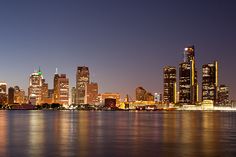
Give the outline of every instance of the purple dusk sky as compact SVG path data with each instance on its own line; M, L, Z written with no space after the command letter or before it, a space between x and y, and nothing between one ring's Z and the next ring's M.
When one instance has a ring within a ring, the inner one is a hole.
M27 1L22 0L2 0L0 4L0 51L1 55L0 70L0 80L7 82L8 87L18 85L22 88L27 91L29 75L40 66L46 80L51 88L53 83L53 76L57 67L60 73L66 73L70 80L70 87L75 86L75 75L77 66L89 66L92 81L99 83L100 88L100 92L120 92L122 95L129 94L134 97L134 91L137 86L142 86L150 92L162 92L163 81L162 68L166 65L172 65L178 67L178 65L183 59L183 51L186 46L194 44L196 49L196 59L198 71L198 79L201 84L201 65L215 60L219 60L219 83L230 86L230 94L231 98L236 99L236 85L235 81L236 75L235 70L236 64L235 60L236 30L236 1L232 0L225 1L221 0L139 0L52 0Z

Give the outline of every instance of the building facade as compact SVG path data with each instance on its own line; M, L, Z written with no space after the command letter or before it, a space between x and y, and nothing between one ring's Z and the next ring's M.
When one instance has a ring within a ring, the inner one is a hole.
M40 70L37 72L35 72L30 75L29 82L28 95L30 103L34 105L39 105L41 102L42 83L43 77L42 73Z
M57 72L54 76L54 100L53 98L54 103L58 103L62 105L68 105L69 103L69 80L66 76L66 74L57 74Z
M85 104L89 104L94 105L98 103L98 84L96 83L91 82L91 83L86 84L85 93Z
M164 103L176 103L176 69L175 67L167 66L168 67L164 67L163 71L164 85L163 99Z
M229 87L225 85L220 85L218 88L218 105L223 106L230 104L229 103Z
M15 91L13 87L9 87L11 88L8 88L8 104L14 104L14 93Z
M87 85L90 81L89 72L89 68L84 66L80 67L77 67L76 78L76 104L85 104L85 93L86 83Z
M214 63L212 63L206 64L202 66L202 101L207 100L212 100L214 105L217 101L217 97L218 81L218 64L216 60Z
M72 87L71 92L71 104L76 104L76 87Z
M0 82L0 104L6 104L8 100L7 99L7 83L3 82Z
M185 47L184 56L184 62L179 64L179 102L183 104L195 104L197 101L198 103L198 87L197 76L197 72L195 66L195 50L194 46L190 46L186 48Z

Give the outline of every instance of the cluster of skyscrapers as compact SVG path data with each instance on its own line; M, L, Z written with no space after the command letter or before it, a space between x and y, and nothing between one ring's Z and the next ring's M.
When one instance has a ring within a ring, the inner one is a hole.
M199 88L198 75L196 65L195 50L194 46L189 46L184 49L184 53L183 62L179 63L178 74L178 80L177 77L177 69L173 66L165 66L163 69L163 80L164 86L163 94L159 94L157 93L153 94L142 87L137 87L135 91L136 97L136 101L156 102L167 104L181 104L186 105L197 104L200 102L205 102L210 101L215 105L225 105L229 103L229 88L224 85L219 85L218 76L218 64L217 60L212 63L202 65L202 70L201 100L199 100ZM25 91L18 86L8 88L8 94L7 91L7 83L0 83L0 104L26 104L28 103L34 105L58 103L62 105L77 104L89 104L93 105L106 102L112 106L120 103L120 94L116 93L107 93L99 94L98 89L98 83L90 81L90 75L89 68L85 66L79 66L76 70L76 78L75 87L72 87L71 92L69 92L69 78L67 78L66 74L59 74L57 68L54 76L53 85L53 89L49 89L48 84L44 78L41 70L35 71L30 75L29 80L28 95L25 94ZM129 101L128 96L125 101Z
M195 50L194 46L190 46L184 49L184 58L183 62L179 64L179 89L177 92L177 72L176 68L172 66L168 66L164 67L163 71L164 75L164 86L163 99L164 103L168 103L191 104L196 104L200 101L199 98L199 87L197 71L196 67ZM229 103L229 88L224 85L219 85L218 78L218 63L216 60L212 63L202 65L202 91L201 95L202 97L201 101L212 101L214 105L223 105Z
M76 86L72 88L70 93L69 86L69 78L67 78L66 74L59 74L57 68L54 75L53 84L53 89L49 89L48 84L44 78L41 70L34 71L30 76L29 79L28 95L26 95L25 91L18 86L8 88L8 94L7 91L7 83L0 83L0 104L31 104L33 105L52 104L54 103L63 105L78 104L88 104L93 105L98 104L102 102L104 103L106 99L112 99L112 103L115 100L114 105L118 104L120 100L120 95L117 93L106 93L98 94L98 83L92 82L90 81L90 77L89 68L84 66L78 66L76 72L76 83L75 81Z

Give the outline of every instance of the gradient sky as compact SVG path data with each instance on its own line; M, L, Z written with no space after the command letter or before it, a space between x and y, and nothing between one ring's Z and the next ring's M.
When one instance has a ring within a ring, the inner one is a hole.
M122 94L129 94L134 97L134 91L137 86L142 86L149 91L154 92L162 92L163 88L162 68L166 65L170 65L177 66L183 59L183 51L186 46L194 44L196 49L196 58L198 70L198 79L201 80L201 65L218 59L220 68L219 73L220 83L230 86L231 94L231 98L236 99L236 85L235 81L236 75L235 70L236 64L235 59L236 47L236 0L136 0L85 0L81 1L77 0L14 0L4 0L0 2L0 52L1 56L0 69L0 80L7 82L9 86L18 85L27 91L29 75L40 66L49 85L52 89L53 81L53 77L56 67L59 69L59 73L66 73L70 79L70 86L75 86L75 75L77 66L85 65L89 66L92 80L99 83L100 88L100 92L118 92Z

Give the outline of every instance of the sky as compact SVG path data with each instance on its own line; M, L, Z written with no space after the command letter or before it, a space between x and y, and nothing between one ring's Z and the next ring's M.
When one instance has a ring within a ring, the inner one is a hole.
M8 87L17 85L27 91L29 84L29 77L32 72L40 67L46 80L52 89L55 69L58 68L59 73L66 73L70 80L70 87L75 86L76 70L77 66L88 66L90 70L90 74L92 82L98 82L100 93L107 92L118 92L123 96L128 93L134 99L135 88L142 85L147 91L163 93L163 66L170 65L178 67L179 63L183 61L183 52L185 47L194 44L196 51L196 62L198 70L198 79L201 84L201 65L218 60L219 64L219 80L220 84L227 84L230 88L230 97L236 100L236 85L235 81L236 75L235 71L236 63L235 47L236 43L236 1L232 0L125 0L30 0L1 0L0 5L0 80L7 83Z

